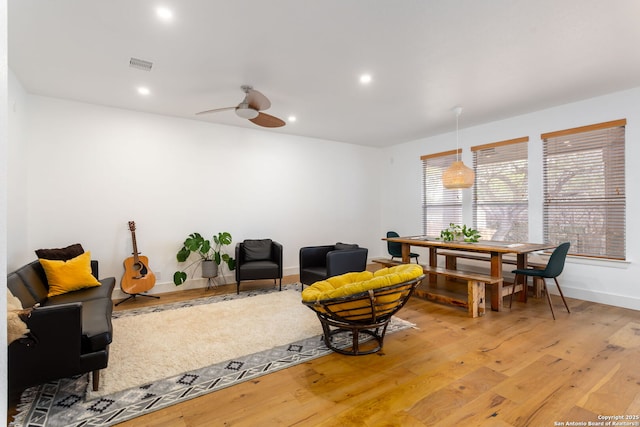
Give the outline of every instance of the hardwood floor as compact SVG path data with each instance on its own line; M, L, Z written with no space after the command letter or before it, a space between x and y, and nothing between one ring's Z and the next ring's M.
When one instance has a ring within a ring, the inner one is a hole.
M416 328L387 335L382 353L366 356L348 356L333 354L125 422L121 426L361 426L554 426L603 421L598 416L627 416L619 421L639 424L640 396L640 312L572 299L567 299L573 313L567 314L559 298L554 296L557 320L553 321L546 299L530 298L526 304L515 301L512 311L489 312L482 318L468 318L464 309L436 304L413 297L398 316L417 324ZM123 309L206 295L203 289L162 295L161 301L139 298L117 307ZM235 286L217 288L215 292L235 291Z

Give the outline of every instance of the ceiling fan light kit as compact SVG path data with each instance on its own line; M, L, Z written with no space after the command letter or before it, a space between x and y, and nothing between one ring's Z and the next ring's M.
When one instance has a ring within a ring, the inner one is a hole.
M256 118L259 114L260 113L256 110L250 107L245 103L241 103L235 110L237 115L242 118L248 119L252 119Z
M474 183L475 177L474 171L465 165L459 158L459 131L458 126L459 122L459 118L462 112L462 107L457 106L453 110L456 115L456 161L453 162L451 166L444 171L442 175L442 180L443 186L447 189L463 189L472 187Z
M271 103L268 98L256 90L252 86L244 85L240 87L245 92L245 98L241 103L234 107L226 107L203 111L196 113L196 115L200 115L230 110L235 110L237 116L246 119L259 126L272 128L284 126L285 122L277 117L261 112L271 107Z

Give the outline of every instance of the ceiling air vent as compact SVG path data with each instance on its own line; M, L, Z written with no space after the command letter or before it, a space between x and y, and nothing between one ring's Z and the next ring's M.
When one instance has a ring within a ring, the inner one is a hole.
M130 60L130 67L138 69L145 71L151 71L152 66L153 64L152 62L132 57Z

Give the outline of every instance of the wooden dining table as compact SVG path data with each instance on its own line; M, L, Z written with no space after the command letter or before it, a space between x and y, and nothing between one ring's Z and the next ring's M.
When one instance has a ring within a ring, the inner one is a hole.
M478 242L444 241L436 237L420 236L388 237L381 240L400 243L402 250L402 261L406 263L410 262L411 246L429 248L429 266L437 267L437 255L439 249L485 253L490 254L490 275L496 277L503 277L503 254L516 254L516 268L521 269L528 267L527 259L528 253L556 248L556 244L541 243L510 242L482 240ZM492 292L491 305L492 310L499 312L502 308L502 284L498 284L496 292ZM522 297L526 302L526 292L522 292ZM435 276L430 278L430 282L436 280Z

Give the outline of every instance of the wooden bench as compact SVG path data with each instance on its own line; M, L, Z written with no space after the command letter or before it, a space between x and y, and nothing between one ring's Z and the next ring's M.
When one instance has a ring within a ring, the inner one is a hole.
M467 288L465 292L456 292L456 290L446 289L438 289L427 285L421 288L416 289L415 294L430 300L462 307L466 309L471 317L476 317L484 315L485 311L485 284L495 285L495 292L503 293L502 286L496 286L502 283L502 278L495 277L476 272L467 271L422 265L425 274L432 274L439 275L454 279L462 280L466 282ZM370 260L374 263L380 264L384 267L392 267L402 264L402 261L386 258L377 258ZM423 285L428 282L424 280Z
M467 285L466 300L463 295L453 293L431 286L416 289L416 294L431 300L454 305L466 308L470 317L476 317L484 315L485 311L485 285L495 285L497 291L502 292L501 287L503 279L501 278L473 272L467 272L439 267L423 266L423 269L426 274L434 274L448 278L466 281Z
M371 262L375 263L380 264L384 267L391 267L403 264L404 263L400 260L396 260L387 258L376 258L371 260Z
M467 251L457 251L446 250L440 251L437 254L445 257L445 265L447 269L457 270L457 258L481 261L491 261L490 256L487 254L476 253ZM538 281L543 279L534 278L533 282L534 288L534 295L539 299L542 295L542 289L545 287ZM517 266L517 260L514 258L504 257L502 259L502 264ZM532 262L528 262L528 266L533 268L542 269L546 268L546 264Z

